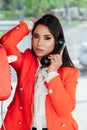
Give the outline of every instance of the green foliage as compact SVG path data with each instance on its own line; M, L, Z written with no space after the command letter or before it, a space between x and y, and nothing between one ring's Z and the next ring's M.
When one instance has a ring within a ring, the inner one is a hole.
M24 6L25 16L27 14L31 15L36 16L40 15L48 11L52 8L57 8L58 2L58 0L55 0L55 3L54 0L31 0L33 1L29 0L24 0Z
M76 6L84 8L87 8L87 0L1 0L1 2L0 7L1 11L5 10L4 12L5 18L9 19L11 17L13 19L20 19L21 15L25 16L25 18L28 17L28 18L34 16L32 17L36 17L44 14L45 13L49 13L51 9L65 7L66 2L69 2L71 6Z
M87 8L87 0L70 0L71 7L72 6L76 6L84 8Z

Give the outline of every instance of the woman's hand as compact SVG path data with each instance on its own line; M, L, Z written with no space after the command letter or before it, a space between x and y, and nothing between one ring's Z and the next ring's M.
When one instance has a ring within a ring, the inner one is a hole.
M35 23L46 14L42 14L44 15L37 17L31 21L33 22L34 23Z
M61 54L55 54L51 55L48 57L50 60L50 64L47 70L47 72L56 71L58 70L58 67L59 69L62 64L62 58L63 50L59 53Z
M31 21L35 24L41 17L38 17L34 19Z
M42 16L35 18L32 20L27 20L23 21L27 24L29 30L33 30L32 29L34 25Z
M33 30L32 29L35 23L36 22L42 17L38 17L32 20L24 20L24 21L27 25L29 30Z

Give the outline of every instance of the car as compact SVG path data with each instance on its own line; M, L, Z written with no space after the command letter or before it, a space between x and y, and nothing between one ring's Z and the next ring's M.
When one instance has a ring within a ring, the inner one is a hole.
M81 44L79 51L78 58L79 62L82 66L82 67L87 69L87 42L85 42Z

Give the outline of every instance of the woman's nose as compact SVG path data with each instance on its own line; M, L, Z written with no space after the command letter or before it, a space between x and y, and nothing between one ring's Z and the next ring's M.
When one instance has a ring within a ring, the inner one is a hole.
M38 41L38 45L42 45L43 44L43 40L40 38Z

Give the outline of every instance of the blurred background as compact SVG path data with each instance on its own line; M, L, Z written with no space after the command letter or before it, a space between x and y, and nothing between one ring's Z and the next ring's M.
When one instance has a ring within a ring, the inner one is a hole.
M57 17L58 17L62 25L64 31L66 42L67 47L69 51L71 58L76 66L80 71L80 75L78 81L76 97L77 95L77 101L76 108L73 112L73 115L77 121L79 126L79 130L85 130L87 129L87 125L86 120L87 122L87 116L86 112L87 108L87 93L86 95L87 87L87 0L0 0L0 37L10 29L13 27L17 25L20 20L31 20L34 18L36 18L43 15L44 14L49 13L53 14ZM10 97L5 102L4 100L4 105L3 112L4 116L5 116L7 109L8 104L10 103L13 97L15 92L15 88L17 81L17 79L15 71L11 67L12 88L13 87L12 93ZM31 38L30 35L27 35L18 45L19 49L22 51L24 51L28 46L30 49L31 45L31 41L30 43ZM0 126L2 123L1 118L1 114L0 117ZM0 105L1 107L1 103Z

